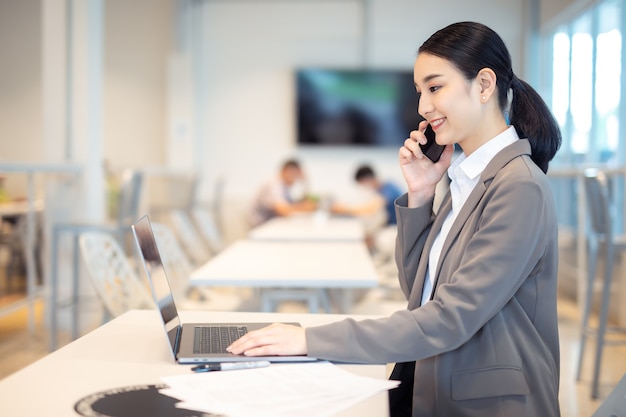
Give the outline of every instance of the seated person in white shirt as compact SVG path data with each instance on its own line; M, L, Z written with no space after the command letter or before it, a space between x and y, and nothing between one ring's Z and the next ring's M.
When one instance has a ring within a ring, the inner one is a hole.
M255 198L249 218L249 222L251 227L257 226L273 217L280 216L285 216L300 212L311 212L317 209L317 203L306 196L299 198L295 198L292 194L293 189L297 183L304 181L304 174L299 162L293 158L284 162L278 175L265 183L259 190Z

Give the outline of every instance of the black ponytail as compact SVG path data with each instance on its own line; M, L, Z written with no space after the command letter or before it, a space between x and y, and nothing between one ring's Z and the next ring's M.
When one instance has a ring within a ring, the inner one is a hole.
M459 22L446 27L433 34L419 49L418 53L428 53L445 59L453 63L464 75L469 80L473 80L483 68L489 68L495 71L498 102L501 109L504 113L508 103L509 91L513 92L509 117L519 136L529 140L531 147L531 158L543 172L547 172L549 163L559 149L561 142L561 134L557 123L545 102L529 84L517 78L513 72L510 54L503 41L498 34L486 26L476 22Z
M531 145L532 159L544 172L548 171L549 162L557 152L561 144L561 135L559 127L553 115L539 94L527 83L514 76L511 84L512 98L509 116L510 122L515 128L520 138L528 138Z

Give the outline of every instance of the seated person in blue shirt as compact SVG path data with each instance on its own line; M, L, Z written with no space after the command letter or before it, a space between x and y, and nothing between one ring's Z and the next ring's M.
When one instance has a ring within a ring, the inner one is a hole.
M360 184L370 187L378 192L383 197L385 206L385 210L387 214L387 225L396 224L396 216L395 212L394 201L403 194L399 187L390 181L382 181L378 179L372 168L368 165L363 165L357 169L355 176L355 180Z
M402 195L402 191L396 185L389 181L380 181L371 166L367 165L362 165L357 168L354 178L359 188L359 196L351 200L347 199L334 203L331 208L332 212L338 214L352 215L361 219L364 225L366 237L366 242L369 248L373 250L378 246L376 242L382 230L386 230L390 225L393 227L394 235L391 239L395 240L395 229L396 219L394 203L395 199Z
M362 165L356 170L355 177L355 181L367 191L369 190L374 192L369 195L369 198L365 198L360 202L352 204L335 204L332 208L333 212L340 214L345 214L365 216L374 214L380 210L384 210L385 220L384 225L389 225L396 224L396 218L394 204L395 199L402 195L402 191L392 182L379 180L371 166L367 165Z

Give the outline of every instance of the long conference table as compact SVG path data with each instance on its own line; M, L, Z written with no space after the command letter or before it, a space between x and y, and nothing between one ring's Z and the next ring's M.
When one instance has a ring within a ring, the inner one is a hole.
M272 241L284 241L299 242L303 241L334 242L344 242L348 241L357 242L363 242L365 235L364 227L361 221L355 217L333 216L323 213L317 213L302 215L297 214L290 216L276 217L269 220L254 228L249 232L248 237L253 240Z
M303 299L309 300L309 311L315 313L321 305L326 311L330 310L327 290L334 289L342 293L338 308L341 313L349 312L352 302L352 290L373 288L379 285L379 278L370 254L363 240L363 227L357 219L345 218L329 218L320 220L314 216L295 216L272 219L250 232L249 238L236 241L191 274L189 286L233 286L258 288L261 292L262 310L266 312L274 311L274 300Z
M79 415L74 409L76 402L102 392L131 390L141 386L161 384L161 377L191 373L189 365L177 365L173 360L157 310L133 310L115 319L47 356L0 381L0 416L39 417L43 416L66 417ZM325 324L338 320L347 316L334 315L183 311L179 313L184 322L251 322L296 321L305 326ZM388 416L388 402L386 392L381 392L341 412L337 417L375 417ZM351 365L341 364L342 368L360 375L386 379L386 367L382 365ZM119 417L134 415L121 409Z

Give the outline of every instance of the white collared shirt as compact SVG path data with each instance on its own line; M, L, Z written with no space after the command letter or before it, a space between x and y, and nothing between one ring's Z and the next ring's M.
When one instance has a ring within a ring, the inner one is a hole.
M434 277L439 261L443 245L455 220L472 191L478 182L483 171L496 154L519 139L516 131L512 125L507 130L485 143L469 156L462 154L454 161L448 169L448 174L451 180L450 188L452 203L452 209L448 214L439 233L435 239L429 255L429 263L422 294L421 305L426 304L430 299L434 284Z

